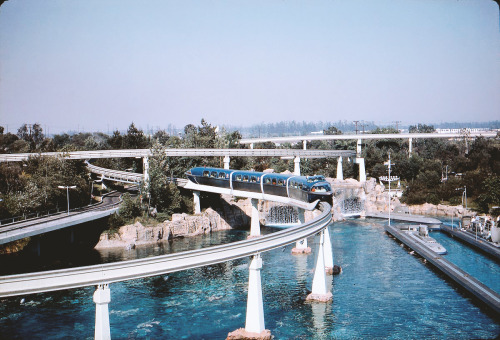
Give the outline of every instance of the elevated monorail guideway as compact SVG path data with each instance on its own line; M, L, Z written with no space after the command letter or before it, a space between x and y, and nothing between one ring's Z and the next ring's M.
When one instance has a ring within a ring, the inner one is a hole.
M121 202L121 192L111 192L103 197L103 201L96 204L67 212L63 212L53 215L8 224L0 226L0 244L4 244L28 237L34 236L86 222L109 216L118 210Z
M0 298L90 286L105 283L111 283L165 274L224 262L253 255L288 245L302 239L316 234L328 226L331 222L331 206L323 201L320 205L321 214L313 220L307 223L263 236L223 245L171 254L134 260L58 270L4 276L0 277Z
M251 333L260 333L265 332L263 303L260 272L262 268L262 261L260 253L281 247L319 233L319 239L316 264L312 286L312 293L307 297L312 300L322 298L331 299L332 294L327 289L325 271L325 264L328 227L332 220L331 207L327 202L320 202L320 214L310 221L301 225L263 236L223 245L171 254L128 261L42 272L12 275L0 277L0 298L91 286L97 286L92 299L96 304L95 339L110 339L110 327L108 305L111 301L110 287L111 283L160 275L215 264L251 256L245 331Z
M349 150L313 150L291 149L166 149L165 154L170 157L188 157L203 156L207 157L211 156L228 157L292 157L311 158L344 157L354 157L356 152ZM63 152L28 153L6 154L0 154L0 162L14 162L26 160L31 156L44 156L59 157L67 159L87 159L110 158L141 158L153 156L150 149L126 149L124 150L103 150L85 151Z

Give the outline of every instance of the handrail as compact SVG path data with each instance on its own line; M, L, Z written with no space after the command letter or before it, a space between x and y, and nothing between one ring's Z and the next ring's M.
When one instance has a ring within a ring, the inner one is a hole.
M141 259L74 268L34 273L20 274L0 277L0 298L21 295L68 289L136 279L200 267L228 261L253 255L284 246L320 232L330 224L332 219L331 206L323 201L320 205L321 214L308 223L256 238L249 239L224 245Z

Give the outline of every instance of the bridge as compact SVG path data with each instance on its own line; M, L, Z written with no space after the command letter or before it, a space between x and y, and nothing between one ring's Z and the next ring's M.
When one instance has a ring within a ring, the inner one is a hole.
M103 200L96 204L67 212L63 212L56 214L38 218L3 225L0 229L0 245L22 239L28 237L34 236L68 227L90 221L106 217L117 211L121 202L121 193L117 192L113 192L103 196Z
M249 268L249 284L247 300L247 312L245 326L245 331L251 333L266 334L265 325L260 272L263 266L260 253L281 247L319 233L316 263L312 285L312 292L307 298L312 301L330 301L333 295L327 289L325 270L330 264L333 268L333 258L328 228L332 218L330 205L326 203L320 203L320 213L312 220L301 225L264 236L250 238L246 240L223 245L178 253L135 260L83 267L34 273L21 274L0 277L0 298L38 293L89 286L97 286L92 299L96 302L95 339L110 339L110 329L108 305L111 301L110 284L117 282L165 274L224 262L244 257L251 256L251 260Z
M362 140L391 139L408 139L409 143L409 154L412 154L412 143L413 139L431 139L435 138L448 139L466 138L464 139L481 137L488 138L494 138L499 134L495 131L484 131L480 132L465 131L461 132L439 133L408 133L386 134L356 134L334 135L313 135L299 136L277 137L255 138L241 139L239 144L249 144L252 149L258 143L270 142L278 144L285 143L291 143L302 142L304 151L307 149L307 142L315 140L321 141L330 140L357 140L357 157L361 157L361 148Z
M294 160L294 173L300 176L300 158L337 158L337 179L343 179L342 160L344 158L356 157L356 153L350 150L313 150L291 149L166 149L165 154L169 157L224 157L224 168L229 169L230 157L280 157ZM58 157L66 159L81 159L118 158L143 158L144 181L148 180L149 158L153 155L151 149L125 149L123 150L100 150L90 151L56 152L5 154L0 154L0 162L15 162L24 161L36 155L39 156ZM363 158L357 157L355 162L359 165L360 181L366 181L366 176L364 162ZM122 174L116 180L128 183L137 183L135 178ZM114 175L110 172L108 172L109 177Z

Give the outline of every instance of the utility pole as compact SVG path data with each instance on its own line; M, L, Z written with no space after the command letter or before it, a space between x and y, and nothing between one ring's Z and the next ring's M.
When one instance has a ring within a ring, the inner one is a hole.
M358 125L359 121L353 121L355 124L355 133L358 134Z
M399 129L398 126L400 122L401 124L401 121L396 121L393 123L396 123L396 129L399 133Z

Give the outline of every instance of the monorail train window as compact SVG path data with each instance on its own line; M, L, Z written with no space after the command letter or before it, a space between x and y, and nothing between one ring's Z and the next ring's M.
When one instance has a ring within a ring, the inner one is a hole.
M219 178L222 179L226 178L226 174L222 172L219 173Z
M258 181L257 180L256 176L252 176L251 175L250 182L254 183Z
M278 185L281 186L284 184L282 179L279 179L278 181Z
M276 185L276 178L272 178L272 184L275 185Z
M264 178L264 182L262 183L266 184L270 184L271 183L271 179L269 178Z
M216 178L217 178L217 172L216 171L212 171L211 173L211 177Z
M209 171L204 171L203 173L203 177L209 177Z
M236 179L237 181L241 181L242 180L242 176L240 175L236 175Z
M248 182L249 181L249 177L250 176L247 175L243 176L243 180L244 182Z

